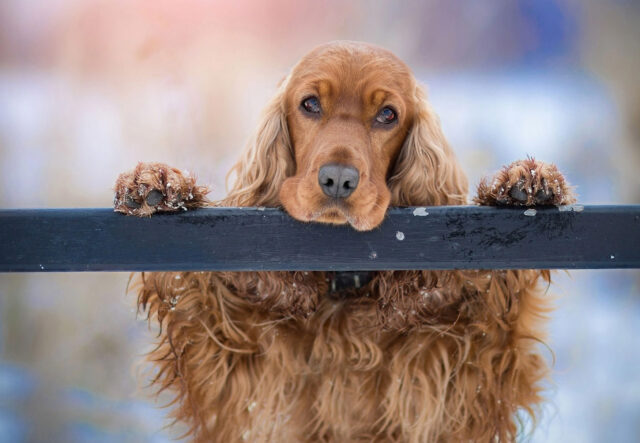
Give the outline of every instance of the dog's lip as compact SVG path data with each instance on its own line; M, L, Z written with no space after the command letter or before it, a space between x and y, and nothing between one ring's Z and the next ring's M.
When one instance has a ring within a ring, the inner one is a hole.
M358 231L368 231L373 229L379 225L380 221L377 222L371 219L372 215L368 212L361 214L353 212L353 209L349 203L341 199L327 198L318 208L309 208L299 219L308 222L326 224L336 224L338 225L347 224Z
M340 224L347 224L358 231L367 231L373 229L376 225L372 225L366 216L352 214L347 207L341 204L325 205L315 212L309 213L307 221L319 223Z
M345 202L339 199L328 199L318 210L314 211L310 220L311 221L316 221L321 218L326 217L336 219L335 222L342 222L351 224L350 208Z

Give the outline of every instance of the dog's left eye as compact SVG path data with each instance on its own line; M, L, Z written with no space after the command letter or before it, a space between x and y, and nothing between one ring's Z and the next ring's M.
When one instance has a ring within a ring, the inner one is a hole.
M393 108L389 107L385 107L376 115L376 122L384 124L389 124L395 122L397 119L397 114Z
M304 110L309 113L315 114L319 114L321 111L320 103L317 97L313 96L307 98L302 101L301 105Z

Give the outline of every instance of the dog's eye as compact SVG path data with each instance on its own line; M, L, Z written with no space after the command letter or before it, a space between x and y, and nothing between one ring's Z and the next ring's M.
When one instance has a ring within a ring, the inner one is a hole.
M307 98L302 101L301 105L304 110L309 113L315 114L319 114L321 111L320 103L317 97L313 96Z
M395 122L397 119L397 114L393 108L389 107L385 107L376 115L376 122L384 124L389 124Z

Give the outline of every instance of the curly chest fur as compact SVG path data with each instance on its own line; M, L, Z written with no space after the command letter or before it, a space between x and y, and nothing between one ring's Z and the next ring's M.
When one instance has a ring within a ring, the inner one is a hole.
M171 389L179 400L175 416L188 422L197 441L431 441L467 438L513 437L517 431L512 413L519 407L535 403L539 397L536 382L544 375L545 365L535 348L537 318L545 310L542 298L534 289L539 271L447 273L405 271L376 273L365 287L349 289L349 297L331 297L331 278L322 272L223 273L161 273L144 275L139 304L159 320L164 332L152 357L162 368L154 381L162 389Z

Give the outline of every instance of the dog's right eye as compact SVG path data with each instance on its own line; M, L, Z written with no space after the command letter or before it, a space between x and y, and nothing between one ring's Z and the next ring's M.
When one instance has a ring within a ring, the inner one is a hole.
M313 96L307 98L302 101L301 106L306 112L313 114L319 114L321 111L320 103L317 97Z

